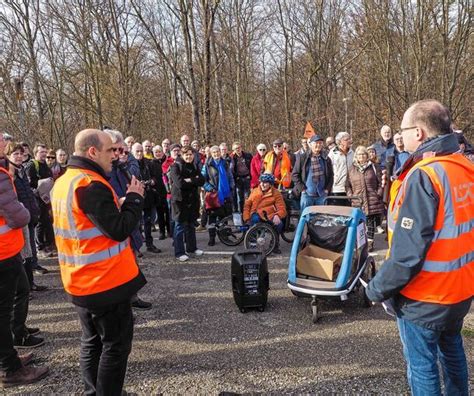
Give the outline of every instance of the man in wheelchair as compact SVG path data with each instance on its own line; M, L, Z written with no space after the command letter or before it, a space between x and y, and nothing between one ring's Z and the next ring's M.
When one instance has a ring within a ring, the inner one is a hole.
M284 225L284 220L287 215L286 207L284 199L281 193L274 187L275 179L273 175L269 173L263 173L259 179L259 185L251 191L249 198L245 201L243 213L243 221L252 225L264 221L273 224L277 231L277 242L272 252L280 254L278 235L283 231Z

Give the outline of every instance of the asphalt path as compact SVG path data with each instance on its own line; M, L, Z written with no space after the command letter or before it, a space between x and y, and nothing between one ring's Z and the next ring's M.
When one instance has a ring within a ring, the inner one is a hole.
M155 242L164 251L159 254L145 254L140 265L149 282L139 294L143 299L153 302L153 310L135 312L136 320L133 348L129 361L125 385L126 391L141 394L218 394L222 392L290 394L408 394L405 367L395 321L385 313L381 307L359 308L355 300L323 302L323 317L316 325L311 322L310 300L293 296L286 285L290 245L281 242L282 255L269 257L270 283L269 301L265 312L252 311L242 314L233 301L230 279L230 263L232 250L220 244L208 249L206 233L198 233L198 247L208 250L204 256L182 263L174 259L170 239ZM79 357L80 325L72 305L66 301L55 260L42 261L51 273L35 277L38 283L48 285L50 290L35 294L30 304L29 325L41 328L47 344L34 350L37 365L50 365L51 375L39 383L7 390L9 393L34 394L46 393L77 394L82 392ZM471 373L474 369L474 338L465 338L465 345ZM377 260L382 260L385 243L383 236L378 236ZM474 384L471 378L471 391Z

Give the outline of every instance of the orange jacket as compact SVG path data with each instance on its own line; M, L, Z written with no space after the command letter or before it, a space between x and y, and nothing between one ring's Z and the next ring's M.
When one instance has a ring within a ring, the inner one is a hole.
M275 177L275 186L280 186L281 185L286 188L289 188L291 184L291 161L289 156L287 152L282 151L280 158L277 158L274 151L270 151L265 155L263 163L264 171L261 173L272 173Z
M266 219L264 213L265 211L269 221L277 214L282 219L287 215L285 203L282 194L275 187L271 187L267 192L263 193L259 185L250 192L249 198L245 201L243 213L243 218L244 222L249 221L252 214L257 213L261 219Z
M18 228L14 228L11 221L8 225L6 218L0 214L0 260L4 260L12 257L18 254L22 249L24 245L24 239L21 224ZM15 212L20 211L27 211L16 199L16 192L12 178L8 171L4 168L0 166L0 173L3 173L0 191L2 209L2 213L5 213L6 209L10 209ZM28 224L29 219L29 215L27 215L23 225ZM10 205L16 203L20 207ZM12 208L6 208L9 204ZM23 218L26 216L20 216Z
M472 170L472 164L460 154L427 158L422 160L400 176L391 186L391 199L388 214L389 248L391 244L393 231L398 218L399 212L404 200L407 181L414 170L419 169L426 173L440 198L438 212L434 229L434 237L425 257L422 269L399 293L410 299L418 301L448 305L457 303L471 298L474 294L474 263L472 250L474 245L474 230L472 226L474 219L474 174Z
M124 285L138 276L139 272L134 255L130 247L128 239L122 242L118 242L104 235L84 213L80 208L76 192L78 188L85 187L94 182L99 182L107 186L113 194L115 202L118 208L117 197L109 183L99 174L91 170L75 168L68 168L65 174L57 180L52 192L52 207L54 219L54 229L62 280L66 292L73 297L73 301L79 301L83 298L105 292ZM74 296L79 298L74 300Z

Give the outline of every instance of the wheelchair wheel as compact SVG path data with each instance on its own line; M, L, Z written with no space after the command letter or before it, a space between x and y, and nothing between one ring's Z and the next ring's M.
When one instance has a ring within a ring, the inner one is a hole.
M267 256L272 252L276 245L277 241L277 234L275 229L271 224L263 223L258 223L251 227L250 228L245 235L244 241L244 245L246 249L256 249L260 250Z
M235 246L239 245L243 241L247 227L243 226L235 226L233 220L233 216L231 215L222 219L216 227L217 235L219 239L224 245L231 246Z
M288 243L292 243L293 242L296 231L299 221L300 216L299 212L295 211L295 212L291 211L285 221L286 222L285 227L281 235L283 240Z

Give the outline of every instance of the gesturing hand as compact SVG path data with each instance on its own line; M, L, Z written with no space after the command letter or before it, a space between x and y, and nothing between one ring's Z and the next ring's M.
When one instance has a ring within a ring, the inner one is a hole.
M131 180L126 193L136 193L142 196L143 198L144 194L144 187L142 183L134 176L132 176Z

